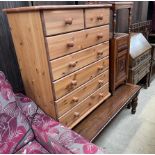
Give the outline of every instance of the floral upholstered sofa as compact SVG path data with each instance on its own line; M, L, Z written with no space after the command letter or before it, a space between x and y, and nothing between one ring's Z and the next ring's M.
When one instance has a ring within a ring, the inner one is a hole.
M65 127L47 115L30 99L22 94L14 94L12 88L10 84L7 80L4 74L0 70L0 153L24 153L31 154L35 153L39 154L43 153L47 154L48 153L71 154L76 153L81 154L85 154L106 153L102 148L100 148L84 139L84 138L73 131Z

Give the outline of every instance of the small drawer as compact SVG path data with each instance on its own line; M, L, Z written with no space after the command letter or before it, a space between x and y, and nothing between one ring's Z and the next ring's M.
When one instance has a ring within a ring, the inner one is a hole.
M91 80L74 91L68 94L60 99L54 102L56 103L58 117L62 116L65 113L71 109L87 97L98 89L104 85L108 82L109 82L109 70L106 71L100 75Z
M87 66L67 76L61 79L54 82L53 83L55 92L55 96L57 100L58 99L67 94L78 88L78 87L92 79L96 76L100 74L109 68L109 57L105 57L105 58Z
M47 10L43 12L44 19L43 23L44 22L46 36L58 34L66 32L68 32L83 29L84 27L84 23L83 10L53 10L47 11Z
M67 113L63 115L63 116L59 118L59 121L66 126L70 128L72 128L77 124L92 111L98 106L105 100L110 96L109 89L109 83L108 83L102 87L95 92L91 95L89 96L75 107Z
M79 69L104 57L109 55L109 42L105 42L87 49L71 54L60 58L55 60L50 61L50 63L52 71L53 76L53 80L56 80L65 76Z
M109 40L109 27L107 24L106 26L96 27L98 28L93 28L86 30L79 31L71 33L49 37L46 37L47 41L47 45L50 59L53 59L64 56L71 53L78 51L83 49Z
M126 35L122 37L117 40L117 49L119 53L121 51L129 48L129 35Z
M102 25L109 24L110 10L107 8L103 8L99 9L86 9L85 12L85 22L86 28L88 28Z
M104 25L106 26L102 26L98 27L85 30L85 35L84 39L82 43L83 43L83 46L84 48L94 45L101 43L105 41L108 41L109 39L109 25Z

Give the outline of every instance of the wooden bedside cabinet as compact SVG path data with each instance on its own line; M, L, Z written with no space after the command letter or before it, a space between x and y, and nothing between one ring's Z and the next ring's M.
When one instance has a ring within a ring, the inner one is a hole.
M131 10L133 6L133 2L108 2L112 4L113 21L112 26L113 28L112 37L110 40L110 60L111 58L110 65L110 90L113 95L117 87L121 85L126 83L128 78L129 59L130 34L131 13ZM129 33L117 33L116 30L116 21L117 11L121 9L128 9L129 11L128 23L129 27Z
M114 92L117 87L121 84L126 82L128 77L129 58L129 34L124 33L118 33L116 34L115 34L114 38L111 39L110 57L111 59L110 63L111 69L110 81L111 81L110 85L111 87L111 91Z
M104 5L99 5L59 6L43 6L8 9L6 11L13 39L24 85L27 95L31 98L47 113L51 116L70 128L72 128L77 124L110 96L109 89L109 20L110 4L106 4Z

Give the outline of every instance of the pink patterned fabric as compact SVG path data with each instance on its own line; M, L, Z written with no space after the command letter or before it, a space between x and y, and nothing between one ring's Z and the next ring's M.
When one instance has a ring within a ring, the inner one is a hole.
M32 126L33 129L36 137L39 142L51 153L54 151L54 153L68 153L87 154L97 154L101 153L102 154L106 152L101 148L100 148L84 139L84 138L73 131L65 127L51 118L44 114L36 114L33 121Z
M30 127L26 118L21 112L16 103L15 96L12 90L12 88L10 84L5 78L4 74L1 71L0 73L0 153L13 153L15 149L26 134Z
M38 107L31 99L26 96L22 94L16 94L15 99L16 97L16 101L22 112L28 119L31 124L33 118L37 111Z
M21 112L19 108L17 107L15 103L9 103L5 108L0 114L0 153L13 153L15 149L26 134L30 127L26 118Z
M5 107L6 106L10 103L15 102L15 96L12 90L12 88L10 84L5 78L5 77L4 73L0 71L0 112L2 112L2 111Z
M34 141L30 142L22 148L17 152L15 153L18 154L49 154L49 152L42 147L35 139Z
M49 120L50 120L48 116L45 114L41 112L43 111L39 111L40 113L35 115L34 119L33 120L32 126L33 130L37 129L38 127L38 130L36 131L34 131L36 139L37 139L39 143L47 149L50 153L59 154L63 153L64 154L71 154L71 152L67 149L63 147L60 143L53 139L51 142L51 140L49 134L48 136L48 131L51 130L52 132L54 126L59 124L58 122L54 121L52 123L48 124Z
M12 90L12 87L6 79L4 74L0 70L0 153L32 153L38 153L36 154L45 153L50 153L69 154L73 153L84 154L104 153L104 150L89 142L79 135L71 130L63 126L58 122L51 118L42 111L33 101L21 94L15 95ZM37 141L34 140L34 136L33 131L34 131ZM32 123L32 126L29 124Z
M32 129L29 129L27 133L26 133L22 139L18 144L14 151L14 154L16 152L24 146L29 142L34 140L34 135Z

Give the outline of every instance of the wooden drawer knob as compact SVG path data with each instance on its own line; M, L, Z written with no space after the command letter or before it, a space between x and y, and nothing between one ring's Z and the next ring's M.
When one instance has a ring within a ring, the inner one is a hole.
M80 100L76 97L73 97L72 101L74 102L78 102Z
M72 41L68 43L67 42L67 47L73 47L74 46L74 42Z
M98 66L98 70L101 71L99 70L103 70L103 66Z
M69 19L65 19L65 24L67 25L71 25L73 20L72 18L67 18Z
M104 52L100 51L96 53L99 55L103 55L103 53Z
M76 86L77 85L77 81L76 80L72 80L74 81L71 81L71 85Z
M76 66L76 62L70 62L69 65L69 67L75 67Z
M101 97L104 97L104 94L103 93L99 93L100 98Z
M103 38L103 33L101 33L97 35L98 40L99 39Z
M98 15L100 16L97 16L97 20L103 20L103 16L102 15Z
M100 80L98 81L100 85L104 83L104 81L102 80Z
M80 115L79 112L74 112L74 116L77 117L81 116Z

